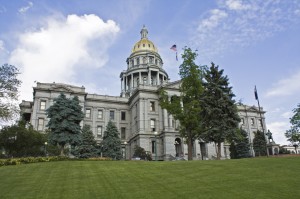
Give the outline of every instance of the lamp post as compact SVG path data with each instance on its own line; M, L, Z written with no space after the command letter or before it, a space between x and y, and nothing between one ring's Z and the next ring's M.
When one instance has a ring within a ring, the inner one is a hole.
M124 151L125 155L124 153L124 158L126 161L126 150L127 142L125 140L124 144L125 146L124 150L125 149Z
M45 142L44 144L45 150L45 156L47 156L47 144L49 143Z
M154 133L155 137L155 161L157 161L157 134L159 134L155 131Z

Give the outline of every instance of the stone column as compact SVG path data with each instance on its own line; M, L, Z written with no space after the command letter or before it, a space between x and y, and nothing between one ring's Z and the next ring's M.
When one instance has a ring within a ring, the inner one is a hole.
M132 90L134 86L133 83L133 73L131 73L131 90Z
M157 85L159 85L159 71L157 71L156 86Z
M139 85L141 81L143 81L141 76L141 72L139 72L139 83L138 83Z
M148 85L151 85L151 70L149 68L148 75Z

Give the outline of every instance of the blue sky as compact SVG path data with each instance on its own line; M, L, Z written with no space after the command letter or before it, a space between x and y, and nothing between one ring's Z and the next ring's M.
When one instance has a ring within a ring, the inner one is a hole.
M43 82L59 82L85 86L88 92L93 93L119 96L121 87L119 76L121 71L126 69L126 58L130 55L132 47L140 38L140 31L144 23L149 31L149 39L155 43L164 62L164 67L172 81L179 80L178 69L181 59L176 62L174 52L169 49L175 43L180 54L184 45L198 50L197 64L209 66L212 61L223 69L228 76L237 99L248 105L257 105L253 95L254 85L257 85L260 102L266 112L267 128L272 131L275 142L288 145L283 133L289 128L289 119L300 100L300 0L188 0L109 0L68 0L0 0L0 63L8 63L17 66L22 72L20 78L23 82L19 99L32 100L32 89L35 85L34 81Z

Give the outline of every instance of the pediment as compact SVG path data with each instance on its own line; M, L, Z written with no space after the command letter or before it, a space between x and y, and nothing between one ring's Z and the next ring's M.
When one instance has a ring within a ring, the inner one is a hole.
M172 82L169 83L165 85L165 88L179 89L180 88L180 84L181 82L179 79L178 81Z
M52 89L59 92L74 92L74 91L66 86L62 85L54 85L56 86L52 86L51 89Z

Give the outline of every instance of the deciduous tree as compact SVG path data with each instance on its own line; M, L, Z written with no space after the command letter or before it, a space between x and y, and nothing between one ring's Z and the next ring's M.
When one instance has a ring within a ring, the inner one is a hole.
M27 124L23 121L19 121L18 123L10 126L5 126L0 132L0 149L2 146L5 150L7 156L9 157L11 156L16 157L33 156L37 156L44 155L44 149L43 151L44 144L46 140L46 135L39 132L33 129L32 125Z
M290 119L291 126L290 129L286 131L285 135L288 139L293 145L295 148L296 154L297 152L297 147L299 146L300 142L300 104L298 104L297 109L296 107L293 111L294 115Z
M79 100L77 96L71 99L66 98L66 97L62 92L57 99L55 97L53 105L49 107L46 111L48 118L50 119L47 125L50 131L49 134L49 142L54 145L59 145L60 147L61 155L64 155L64 148L67 143L73 146L77 145L81 143L81 131L80 122L82 121L83 117L82 107L79 104Z
M5 64L0 67L0 120L4 120L5 121L12 118L12 117L18 113L18 107L15 103L17 99L18 95L18 89L21 84L21 81L17 79L17 75L19 74L19 69L14 66L6 64Z
M180 96L172 96L171 101L169 101L168 95L166 91L162 89L160 93L160 103L161 107L167 110L174 118L180 122L180 130L181 136L186 138L188 147L188 160L192 160L193 143L198 136L199 136L201 119L200 115L201 109L201 98L203 90L202 81L202 67L198 66L195 62L196 56L197 58L197 53L192 51L190 48L185 48L183 55L182 53L183 62L180 66L179 74L181 78L180 91Z
M223 75L223 69L219 71L219 67L212 63L210 68L206 70L204 77L205 79L203 83L204 91L202 96L201 103L202 110L200 115L202 119L201 123L203 132L201 133L200 137L207 142L214 142L216 145L217 160L221 158L221 144L232 137L232 135L236 133L240 119L238 115L237 107L233 98L235 96L232 91L232 87L229 86L229 81L228 77Z

